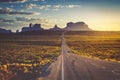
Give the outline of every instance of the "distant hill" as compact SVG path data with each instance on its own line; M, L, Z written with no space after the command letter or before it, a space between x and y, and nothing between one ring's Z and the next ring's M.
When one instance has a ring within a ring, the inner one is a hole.
M13 32L10 30L8 30L0 28L0 33L3 34L8 34Z
M88 25L83 22L78 22L76 23L71 22L67 23L66 27L63 29L70 31L91 31L91 30L88 26Z

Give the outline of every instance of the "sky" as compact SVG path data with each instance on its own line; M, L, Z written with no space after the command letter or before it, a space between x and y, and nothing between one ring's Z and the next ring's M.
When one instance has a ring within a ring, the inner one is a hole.
M14 32L17 30L21 30L22 27L27 26L31 23L36 24L34 23L39 23L41 24L43 28L47 29L53 27L56 23L59 27L64 28L66 25L66 23L71 22L78 22L82 21L86 23L89 27L90 28L94 30L105 31L120 31L120 0L0 0L0 28L9 29L13 31Z

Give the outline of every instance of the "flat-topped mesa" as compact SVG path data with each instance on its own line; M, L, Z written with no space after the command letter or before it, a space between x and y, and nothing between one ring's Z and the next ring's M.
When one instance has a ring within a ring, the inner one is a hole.
M29 27L24 27L22 28L22 32L31 31L36 31L43 30L43 27L42 29L41 24L34 24L33 26L31 22L29 25Z
M91 31L91 30L88 26L88 25L84 23L86 22L80 22L72 23L74 22L71 22L67 23L66 27L63 29L70 31Z

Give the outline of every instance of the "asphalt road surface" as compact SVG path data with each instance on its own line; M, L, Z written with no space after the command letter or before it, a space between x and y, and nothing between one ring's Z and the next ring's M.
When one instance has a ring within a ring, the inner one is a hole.
M42 75L36 80L120 80L120 63L111 62L102 60L89 58L85 57L82 57L72 53L67 45L65 39L64 40L64 35L63 33L62 37L61 54L53 63L45 67L42 72L43 72Z

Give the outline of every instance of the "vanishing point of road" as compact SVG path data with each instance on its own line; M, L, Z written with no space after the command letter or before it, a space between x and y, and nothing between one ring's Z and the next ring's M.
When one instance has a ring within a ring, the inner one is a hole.
M64 37L64 32L62 36L61 54L57 59L42 71L43 72L42 75L36 80L120 80L120 63L106 61L98 59L94 59L80 56L77 55L72 53L67 45L65 40Z

